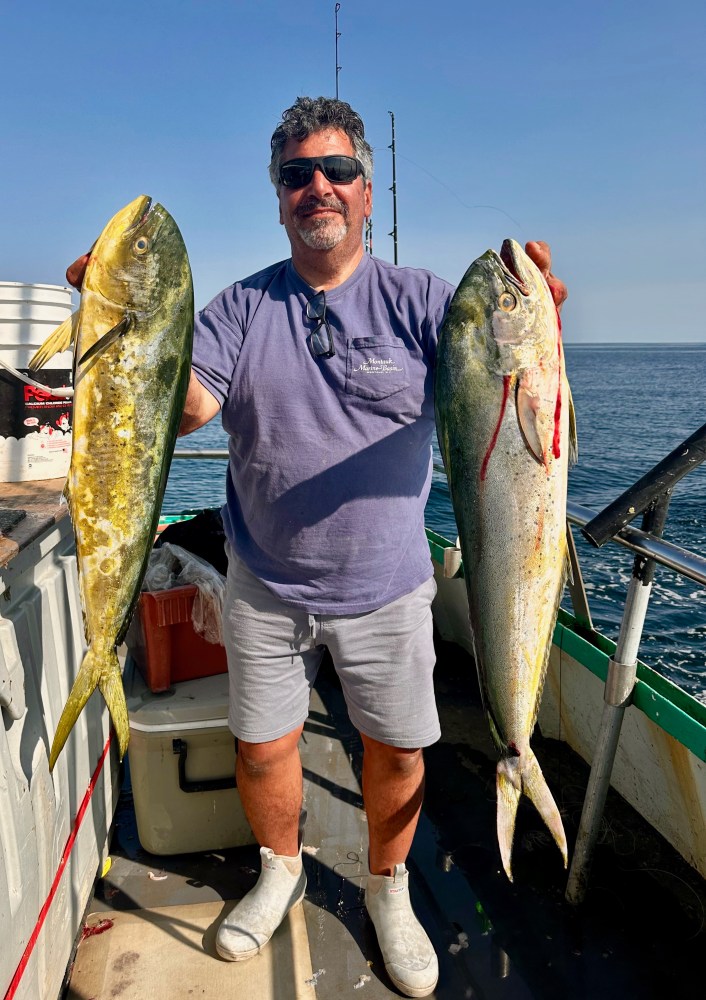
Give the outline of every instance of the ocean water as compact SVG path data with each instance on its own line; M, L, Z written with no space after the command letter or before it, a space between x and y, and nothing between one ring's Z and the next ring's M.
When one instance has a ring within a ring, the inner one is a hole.
M569 475L569 497L597 513L706 422L706 344L610 345L566 345L566 361L576 412L580 459ZM640 649L640 658L706 703L706 588L658 566ZM597 550L586 542L578 529L573 529L594 625L607 636L616 640L632 569L633 553L611 542ZM177 460L173 463L163 505L164 514L224 503L226 462ZM706 554L706 463L691 472L675 487L664 535L669 541L700 554ZM426 514L427 525L449 538L456 538L454 517L444 476L435 472ZM178 448L226 448L226 437L217 420L178 443ZM569 608L568 592L564 604Z

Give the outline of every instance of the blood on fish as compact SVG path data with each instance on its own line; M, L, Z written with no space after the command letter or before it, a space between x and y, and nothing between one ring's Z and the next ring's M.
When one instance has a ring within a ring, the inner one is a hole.
M508 743L508 749L510 752L511 756L517 757L521 757L521 752L517 747L515 743Z
M559 378L555 408L554 419L554 430L552 446L552 452L556 458L560 458L560 442L561 430L560 426L561 420L561 378ZM558 334L557 343L559 362L561 362L562 348L561 333L562 329L561 318L557 309Z
M491 440L482 462L480 477L481 483L485 480L487 472L488 462L496 444L506 407L510 389L511 376L506 374L503 378L503 394L498 421Z

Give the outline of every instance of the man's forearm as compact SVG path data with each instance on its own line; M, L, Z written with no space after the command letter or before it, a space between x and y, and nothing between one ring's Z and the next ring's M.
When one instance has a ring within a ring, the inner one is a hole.
M182 436L192 432L204 425L220 411L220 405L216 399L199 381L192 370L185 403L178 434Z

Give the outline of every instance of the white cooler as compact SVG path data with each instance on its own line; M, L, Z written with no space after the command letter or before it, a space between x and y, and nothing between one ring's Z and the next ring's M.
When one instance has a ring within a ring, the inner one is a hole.
M178 683L163 693L152 693L129 660L124 679L130 723L129 762L135 812L140 843L149 852L160 855L216 850L254 843L254 837L244 814L235 782L235 740L227 725L228 701L228 674L221 674Z

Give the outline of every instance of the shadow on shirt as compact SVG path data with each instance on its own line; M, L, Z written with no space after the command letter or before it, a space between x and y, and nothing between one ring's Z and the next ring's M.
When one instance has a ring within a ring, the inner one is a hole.
M345 505L352 505L351 516L360 517L358 502L362 500L400 498L399 510L383 505L388 516L407 516L420 514L427 495L431 478L431 447L427 421L421 420L397 429L388 436L328 467L318 474L288 489L271 504L271 513L285 521L294 521L303 527L313 525L329 517ZM409 502L414 498L422 498L421 508Z

